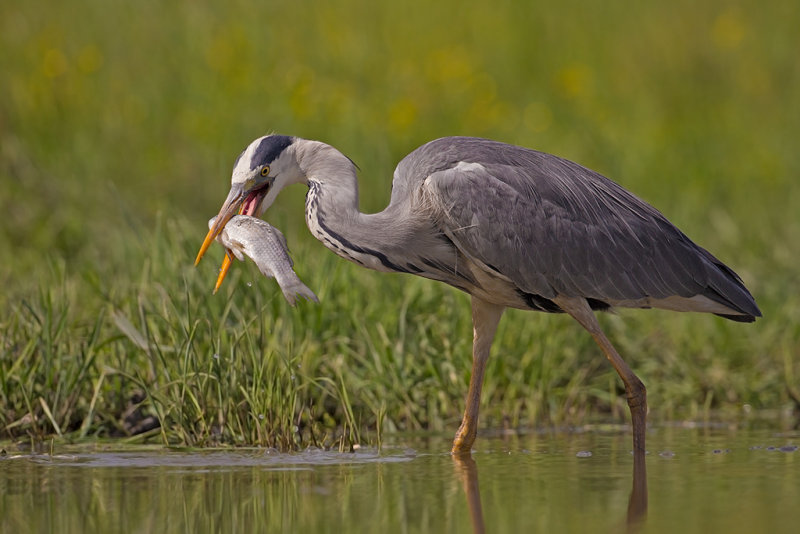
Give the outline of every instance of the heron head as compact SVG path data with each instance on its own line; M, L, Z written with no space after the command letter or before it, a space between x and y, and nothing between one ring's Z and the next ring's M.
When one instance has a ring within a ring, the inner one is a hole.
M232 173L230 191L219 212L210 228L197 256L195 263L197 265L209 246L220 233L231 218L238 213L248 215L260 216L272 203L285 186L302 180L303 176L294 154L294 144L297 138L281 135L268 135L259 138L250 143L235 161Z

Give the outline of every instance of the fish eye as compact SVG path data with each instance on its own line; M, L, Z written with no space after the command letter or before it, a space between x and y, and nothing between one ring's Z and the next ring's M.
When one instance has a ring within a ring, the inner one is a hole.
M260 174L265 177L269 175L270 169L269 165L266 165L261 169Z

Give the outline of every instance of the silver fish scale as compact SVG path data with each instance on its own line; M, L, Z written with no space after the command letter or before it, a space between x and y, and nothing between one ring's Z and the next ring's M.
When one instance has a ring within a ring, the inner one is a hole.
M243 261L245 256L250 257L265 276L275 278L288 302L294 305L298 296L318 303L318 298L299 278L292 268L293 262L289 255L286 240L282 233L262 219L246 215L235 215L226 225L216 240L232 252L238 259ZM213 224L214 218L209 221L209 227Z

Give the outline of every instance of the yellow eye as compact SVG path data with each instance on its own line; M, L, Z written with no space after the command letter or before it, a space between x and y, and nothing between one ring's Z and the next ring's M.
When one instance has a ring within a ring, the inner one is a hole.
M270 167L267 165L262 168L260 174L265 177L268 176L268 175L270 171Z

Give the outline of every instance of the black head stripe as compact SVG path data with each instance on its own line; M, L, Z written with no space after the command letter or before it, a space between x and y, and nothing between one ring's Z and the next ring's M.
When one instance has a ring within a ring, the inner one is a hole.
M254 152L250 164L251 171L262 165L269 164L281 154L292 142L291 136L272 135L264 138Z

